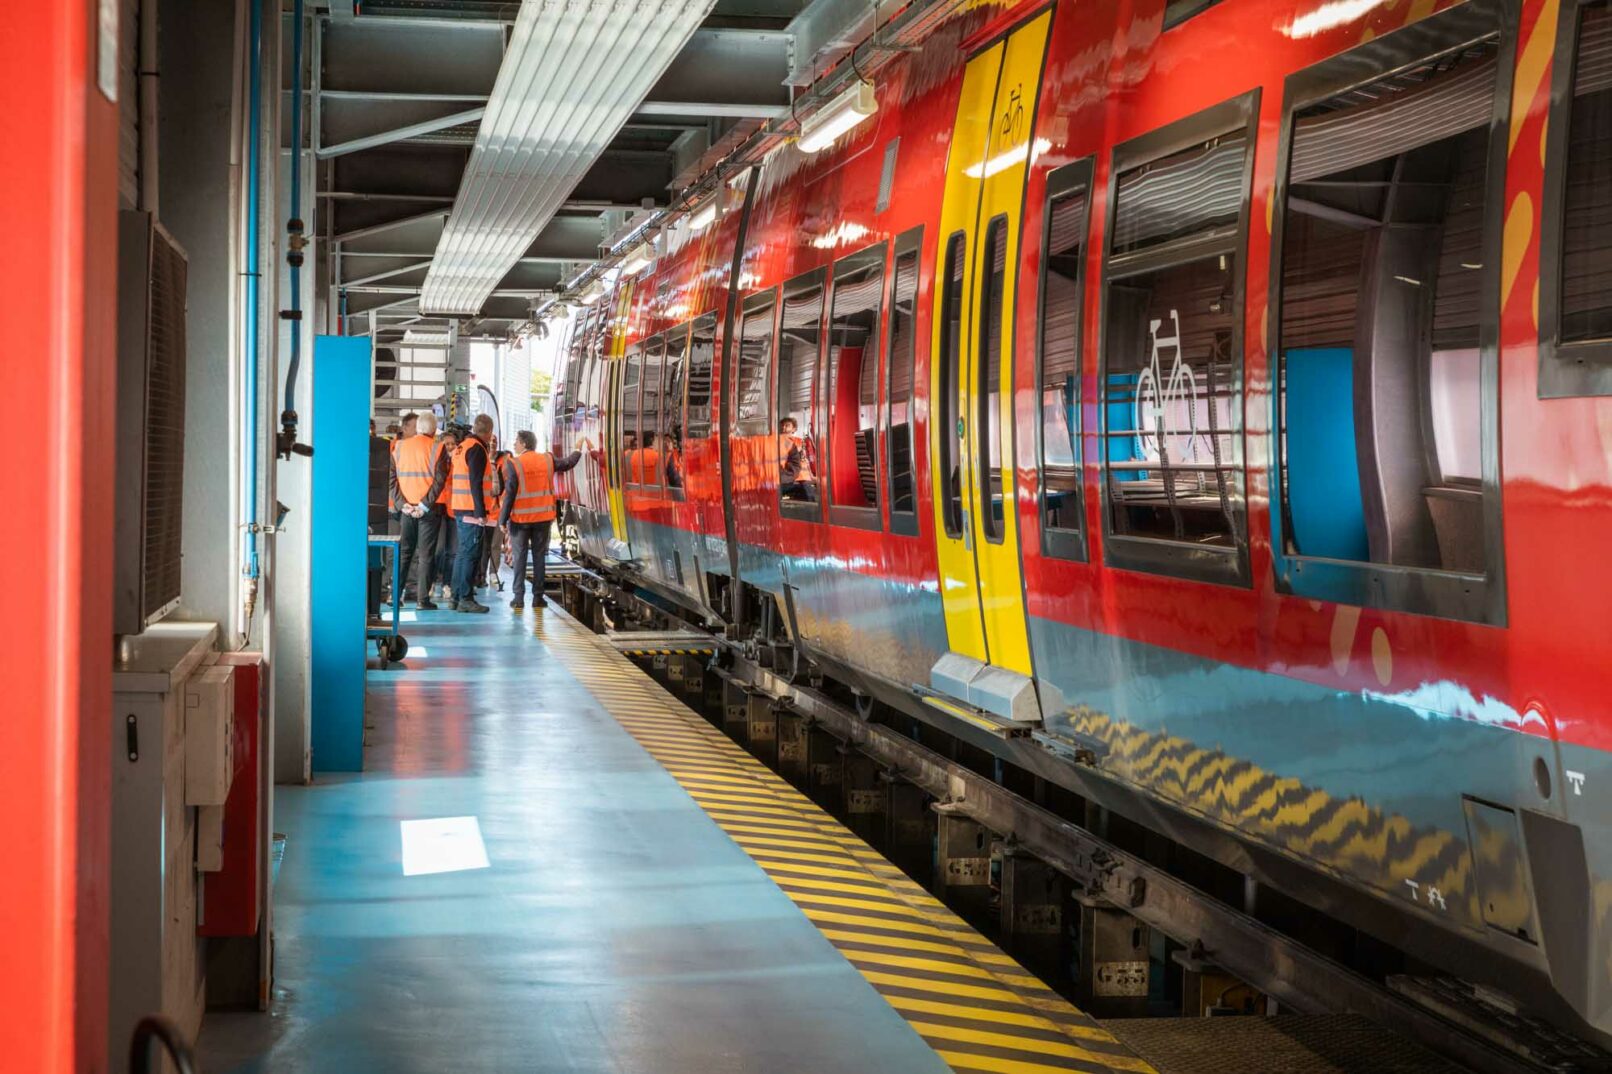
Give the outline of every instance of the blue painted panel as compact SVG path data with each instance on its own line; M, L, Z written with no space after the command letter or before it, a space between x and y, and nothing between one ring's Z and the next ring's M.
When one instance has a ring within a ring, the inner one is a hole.
M1108 398L1119 398L1118 402L1104 401L1105 429L1130 429L1135 421L1135 405L1134 401L1139 373L1113 373L1108 376ZM1131 462L1144 457L1137 437L1104 437L1106 462L1115 463ZM1116 481L1134 481L1147 477L1147 471L1118 470L1105 474L1108 479Z
M313 349L311 438L315 453L311 461L310 608L311 754L314 771L357 771L362 769L366 633L368 430L372 393L372 358L368 338L318 336Z
M1288 504L1296 547L1305 556L1361 561L1370 559L1358 469L1353 402L1353 356L1350 348L1299 348L1286 353L1286 453L1288 468Z

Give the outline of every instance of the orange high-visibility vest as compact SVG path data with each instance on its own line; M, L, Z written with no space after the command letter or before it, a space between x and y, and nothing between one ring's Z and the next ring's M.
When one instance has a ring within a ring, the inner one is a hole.
M636 484L660 484L658 469L660 456L658 448L648 447L633 449L628 455L629 482Z
M430 457L430 469L434 480L434 478L441 455L446 448L446 442L442 440L434 440ZM444 482L435 503L442 505L445 509L450 507L452 481Z
M430 489L435 469L435 460L441 453L434 449L433 438L423 433L397 441L394 445L393 454L399 490L408 504L419 504Z
M552 454L545 452L527 451L514 459L518 480L517 491L510 517L512 523L526 524L552 520L556 514L556 499L553 486L554 464Z
M467 451L472 444L482 446L485 453L486 446L474 437L467 437L454 452L451 463L451 509L455 515L472 514L475 509L467 460ZM488 510L492 509L493 498L492 487L492 461L489 454L482 476L483 501Z

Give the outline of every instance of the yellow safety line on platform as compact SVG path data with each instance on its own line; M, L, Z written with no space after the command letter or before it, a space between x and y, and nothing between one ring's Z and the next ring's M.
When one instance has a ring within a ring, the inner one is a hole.
M1152 1073L1152 1069L1089 1017L1065 1001L835 819L662 688L613 647L552 606L533 630L618 723L651 754L735 843L745 850L800 910L953 1070L1018 1074L1071 1071Z

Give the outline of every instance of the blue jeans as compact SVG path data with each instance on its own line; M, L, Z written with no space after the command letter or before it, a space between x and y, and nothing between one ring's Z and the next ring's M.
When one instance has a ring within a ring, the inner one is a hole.
M461 518L456 520L458 543L454 564L452 580L452 592L456 601L468 600L474 596L473 584L475 567L479 564L482 538L485 531L479 520L473 521Z

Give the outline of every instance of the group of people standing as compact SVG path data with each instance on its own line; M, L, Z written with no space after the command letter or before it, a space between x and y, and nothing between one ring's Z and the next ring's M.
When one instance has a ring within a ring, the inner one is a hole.
M490 608L476 599L476 589L497 583L500 546L507 545L514 570L513 609L524 609L528 558L531 562L533 607L542 609L546 555L557 510L554 477L574 467L582 455L577 450L562 458L537 450L535 434L525 429L516 434L514 452L498 451L491 416L478 415L469 429L459 436L451 427L438 436L435 414L405 415L391 450L391 503L400 520L400 575L404 580L404 598L426 612L441 607L432 599L439 581L446 589L450 609L464 613L486 613Z

